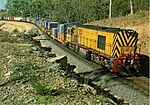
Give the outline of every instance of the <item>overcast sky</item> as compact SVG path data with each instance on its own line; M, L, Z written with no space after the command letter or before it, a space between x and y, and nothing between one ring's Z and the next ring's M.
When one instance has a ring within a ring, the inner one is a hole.
M6 0L0 0L0 9L4 9L4 5L6 4Z

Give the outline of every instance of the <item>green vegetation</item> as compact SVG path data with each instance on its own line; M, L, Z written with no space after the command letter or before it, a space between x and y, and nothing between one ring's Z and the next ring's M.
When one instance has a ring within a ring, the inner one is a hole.
M37 103L42 104L50 104L48 103L52 102L52 97L50 96L40 96L39 98L38 96Z
M18 64L18 62L14 64L14 69L13 69L16 74L18 74L19 72L20 76L22 76L28 81L29 81L33 88L36 90L37 94L44 95L42 96L50 94L50 92L51 92L49 87L47 83L48 82L43 81L42 83L39 78L39 77L36 76L35 71L37 69L34 65L36 64L30 61L27 62L19 62ZM17 76L13 76L13 82L14 80L19 78L19 76L15 75Z
M13 51L15 56L24 56L25 54L26 53L21 50L15 47L14 47Z
M48 18L52 20L52 21L65 22L75 21L81 23L91 22L91 21L104 19L109 17L109 8L110 0L43 0L7 0L6 9L9 15L7 16L18 16L31 17ZM111 8L112 13L112 17L116 17L123 16L130 14L131 12L130 8L131 6L130 2L132 1L133 7L133 13L135 13L139 11L148 11L149 9L149 0L111 0L112 2L112 10Z
M20 32L16 29L15 29L11 32L13 33L17 33Z

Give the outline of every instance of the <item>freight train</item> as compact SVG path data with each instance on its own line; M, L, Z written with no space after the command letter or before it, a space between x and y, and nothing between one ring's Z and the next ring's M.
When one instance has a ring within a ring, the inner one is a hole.
M140 61L139 52L137 52L138 33L136 31L129 29L125 29L106 27L87 25L83 25L76 22L72 22L61 24L57 22L52 22L51 20L44 18L40 19L36 18L31 19L27 18L15 17L0 17L1 20L7 20L22 21L31 23L36 25L39 27L47 34L53 39L59 42L71 50L75 51L77 53L81 50L79 49L83 49L87 52L85 58L94 62L109 70L114 73L116 73L120 75L138 75L141 65L140 66Z

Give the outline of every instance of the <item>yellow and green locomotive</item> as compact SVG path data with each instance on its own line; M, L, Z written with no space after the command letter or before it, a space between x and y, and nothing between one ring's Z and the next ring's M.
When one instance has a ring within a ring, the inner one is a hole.
M140 61L139 56L136 51L137 48L138 34L137 32L133 30L129 30L117 28L103 27L99 26L85 25L76 24L68 28L67 31L66 39L67 47L68 47L78 52L80 48L85 49L86 51L86 58L95 62L102 65L104 67L105 67L113 72L118 72L122 74L137 74L140 67Z

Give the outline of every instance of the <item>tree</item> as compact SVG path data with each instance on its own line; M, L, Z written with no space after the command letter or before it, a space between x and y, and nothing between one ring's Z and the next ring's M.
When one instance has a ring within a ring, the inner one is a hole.
M130 4L131 14L133 14L133 5L132 0L130 0Z
M31 17L44 18L48 18L53 21L57 21L61 23L69 22L74 21L81 23L84 23L102 19L114 17L123 16L134 13L138 11L146 10L147 12L149 9L149 0L7 0L6 6L6 10L10 17L11 16L16 16Z
M109 18L111 18L111 12L112 0L110 0L109 11Z

